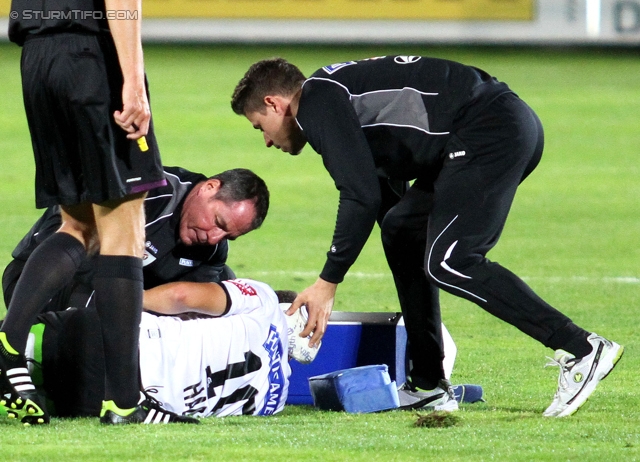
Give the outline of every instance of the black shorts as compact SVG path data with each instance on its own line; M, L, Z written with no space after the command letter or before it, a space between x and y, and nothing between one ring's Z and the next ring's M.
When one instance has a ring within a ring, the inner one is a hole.
M33 357L42 364L38 372L33 374L34 381L45 393L51 414L58 417L79 417L98 416L101 409L105 386L105 368L101 329L97 311L91 308L71 308L65 311L47 313L38 317L38 323L31 330L36 337Z
M24 102L34 152L36 168L36 207L41 208L53 205L74 205L87 202L99 203L155 188L166 183L152 123L146 137L149 150L142 153L136 141L126 139L127 133L116 124L113 117L114 110L122 110L122 75L114 44L110 36L72 33L59 33L31 37L25 43L22 54L21 67Z

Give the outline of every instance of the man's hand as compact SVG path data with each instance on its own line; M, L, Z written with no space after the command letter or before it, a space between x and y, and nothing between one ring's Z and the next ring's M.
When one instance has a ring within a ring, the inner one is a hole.
M325 332L332 309L337 285L318 278L314 284L303 291L298 295L288 310L286 314L290 315L294 313L303 305L307 305L308 315L308 320L305 329L300 333L300 337L305 337L314 332L309 342L310 348L318 345Z
M113 115L116 123L124 130L128 133L127 138L133 140L138 139L147 134L149 126L151 114L144 84L144 80L131 84L125 80L123 87L122 95L123 107L122 111L115 111Z

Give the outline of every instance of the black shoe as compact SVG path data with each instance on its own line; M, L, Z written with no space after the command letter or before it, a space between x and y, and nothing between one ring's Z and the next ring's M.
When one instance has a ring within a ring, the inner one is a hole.
M6 412L8 418L17 420L26 425L48 424L50 420L47 410L34 385L28 372L26 361L23 355L14 354L8 351L5 345L6 341L4 333L0 333L0 379L0 409Z
M159 402L152 397L145 395L143 400L132 410L123 410L118 408L113 401L103 401L102 410L100 416L100 422L104 424L114 425L127 424L138 424L136 423L149 424L182 423L199 424L198 420L192 417L180 415L164 409Z

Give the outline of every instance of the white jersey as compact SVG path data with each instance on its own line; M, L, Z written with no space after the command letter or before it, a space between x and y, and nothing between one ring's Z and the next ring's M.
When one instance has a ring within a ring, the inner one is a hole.
M143 313L140 334L140 366L142 383L145 390L173 412L199 417L249 414L254 415L270 415L282 410L287 398L290 373L287 351L287 324L285 315L279 306L276 294L268 285L253 280L235 279L221 283L229 296L231 308L223 317L185 320L179 318Z

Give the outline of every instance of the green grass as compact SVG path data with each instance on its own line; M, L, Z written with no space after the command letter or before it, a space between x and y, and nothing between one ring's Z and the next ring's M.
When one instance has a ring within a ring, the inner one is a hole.
M482 384L488 402L462 406L457 424L446 428L414 428L417 416L410 412L357 415L318 412L308 407L289 407L278 417L207 419L201 426L104 428L94 420L56 420L46 428L26 428L0 419L0 451L4 460L134 459L151 460L279 460L550 460L640 460L640 397L637 391L640 299L639 149L640 65L636 51L608 49L365 47L225 47L147 46L145 50L156 127L165 165L178 165L208 174L239 166L251 168L266 180L272 193L272 207L263 227L231 244L230 263L239 275L263 280L278 288L301 290L314 281L324 261L334 223L337 194L319 159L309 148L298 158L264 148L260 135L229 109L230 95L237 81L253 61L277 55L290 59L308 73L327 63L391 53L426 54L453 59L483 68L506 82L538 112L546 130L546 151L540 166L520 188L502 239L489 256L525 278L540 295L584 327L615 339L628 348L622 362L578 414L567 419L543 419L540 412L549 404L556 386L556 371L543 368L550 351L466 301L443 294L443 319L459 347L453 382ZM39 215L33 204L33 162L20 91L18 47L0 44L0 203L3 213L0 229L0 266L9 262L11 250ZM395 311L399 308L376 230L350 274L338 289L336 311Z

